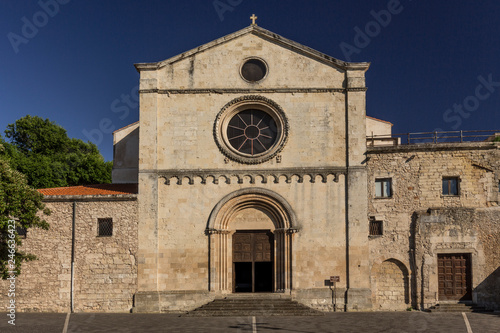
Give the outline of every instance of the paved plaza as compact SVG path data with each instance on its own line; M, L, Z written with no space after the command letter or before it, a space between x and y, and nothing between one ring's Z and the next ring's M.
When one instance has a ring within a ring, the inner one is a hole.
M0 332L35 332L39 333L72 332L189 332L284 332L307 333L330 332L382 332L386 333L395 332L430 332L477 333L500 332L500 314L461 313L388 312L368 313L334 313L316 317L204 317L192 318L163 314L101 314L80 313L68 315L64 314L18 313L16 319L15 326L8 324L6 313L2 316L4 320L0 321Z

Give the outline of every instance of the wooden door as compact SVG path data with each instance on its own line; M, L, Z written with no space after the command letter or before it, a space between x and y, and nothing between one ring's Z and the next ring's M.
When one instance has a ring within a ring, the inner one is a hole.
M244 233L238 232L233 235L233 262L253 262L253 233Z
M271 251L272 247L272 243L271 234L266 232L260 233L253 233L253 242L254 262L268 262L272 261L272 255Z
M233 234L233 292L249 292L264 291L258 289L266 289L266 291L272 291L272 273L273 251L273 234L269 231L239 231ZM267 265L260 263L268 263Z
M471 293L472 287L470 255L468 254L440 254L438 257L438 262L439 300L471 300Z

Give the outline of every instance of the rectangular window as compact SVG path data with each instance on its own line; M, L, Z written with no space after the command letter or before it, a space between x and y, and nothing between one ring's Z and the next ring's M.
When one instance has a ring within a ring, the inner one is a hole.
M369 231L369 235L372 236L378 236L383 234L383 222L381 221L374 220L370 220Z
M112 218L99 218L98 221L98 236L101 237L107 237L112 236L113 232L113 225Z
M392 197L392 179L390 178L385 178L383 179L376 179L375 182L375 196L378 198L388 198Z
M445 195L454 196L458 196L459 194L459 178L457 177L443 177L442 184L442 194Z

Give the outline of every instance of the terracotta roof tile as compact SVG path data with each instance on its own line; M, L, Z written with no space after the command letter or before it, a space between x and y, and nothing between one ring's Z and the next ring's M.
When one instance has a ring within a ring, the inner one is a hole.
M138 184L98 184L96 185L88 185L65 187L54 188L38 189L39 192L46 196L53 196L76 195L113 195L134 194L138 194Z

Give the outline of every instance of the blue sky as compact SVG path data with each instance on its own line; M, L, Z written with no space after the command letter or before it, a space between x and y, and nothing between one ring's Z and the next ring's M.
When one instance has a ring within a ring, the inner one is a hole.
M5 0L0 3L0 130L27 114L48 118L67 129L69 136L95 142L107 160L112 160L112 131L138 120L137 87L139 76L132 64L163 60L248 26L252 12L258 16L257 23L264 28L342 60L372 62L367 74L367 115L394 122L393 133L444 130L500 130L500 2L496 0L478 1L383 0L377 1L285 0L231 0L139 1L117 0L96 1L88 0Z

